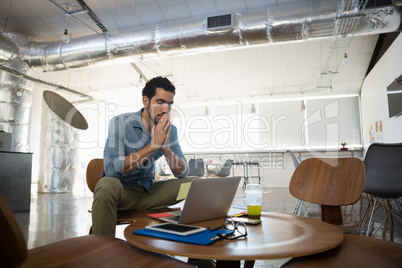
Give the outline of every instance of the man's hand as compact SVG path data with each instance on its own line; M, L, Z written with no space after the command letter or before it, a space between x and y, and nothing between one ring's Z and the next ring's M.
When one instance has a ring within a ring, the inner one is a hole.
M161 151L168 149L170 149L169 141L170 137L171 129L171 123L169 119L169 122L168 127L164 142L161 149L163 150Z
M168 114L164 114L161 118L158 124L154 125L152 129L152 144L158 148L162 148L163 149L164 147L169 146L169 142L171 126L170 118Z
M161 148L164 154L172 154L171 150L169 146L169 142L171 126L170 118L168 114L164 114L161 118L158 124L154 125L151 131L152 139L151 144L149 144L135 153L130 155L126 156L125 169L125 174L126 174L135 169L147 160L150 155L157 149Z

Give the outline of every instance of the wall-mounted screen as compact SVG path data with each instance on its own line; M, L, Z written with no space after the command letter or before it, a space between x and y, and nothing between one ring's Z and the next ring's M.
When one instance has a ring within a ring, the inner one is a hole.
M387 88L388 105L389 113L389 118L400 115L402 114L402 75L401 75L393 81Z

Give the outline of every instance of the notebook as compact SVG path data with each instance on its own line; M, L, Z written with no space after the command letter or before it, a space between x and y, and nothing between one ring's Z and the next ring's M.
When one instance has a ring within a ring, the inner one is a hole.
M174 223L187 224L214 219L227 216L229 210L239 185L241 177L224 177L222 178L200 179L196 179L192 181L189 191L182 210L175 211L167 213L159 213L149 214L147 215L165 222L170 222Z

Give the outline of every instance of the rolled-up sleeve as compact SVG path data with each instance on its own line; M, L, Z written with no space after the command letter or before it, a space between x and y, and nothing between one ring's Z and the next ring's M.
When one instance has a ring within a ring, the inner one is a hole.
M187 177L189 172L189 167L186 158L185 158L178 140L177 128L174 126L172 126L170 137L170 145L171 149L175 155L181 159L184 163L185 164L185 168L181 175L174 175L178 178L183 178Z
M104 150L104 161L105 175L109 177L119 178L125 175L124 173L125 161L124 138L124 126L117 117L113 117L110 121L109 126L109 131Z

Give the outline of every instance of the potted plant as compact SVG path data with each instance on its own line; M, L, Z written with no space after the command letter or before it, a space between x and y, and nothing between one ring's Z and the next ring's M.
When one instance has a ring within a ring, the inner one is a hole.
M348 145L347 144L346 142L342 142L342 144L341 142L342 148L339 149L342 150L348 150L348 148L344 146Z

